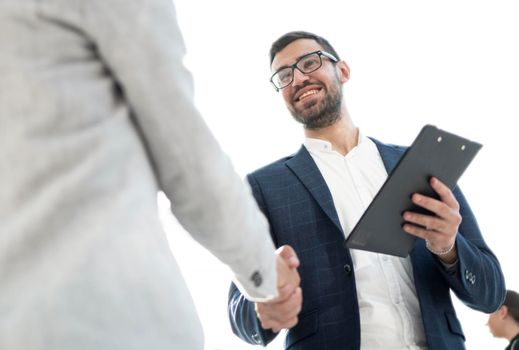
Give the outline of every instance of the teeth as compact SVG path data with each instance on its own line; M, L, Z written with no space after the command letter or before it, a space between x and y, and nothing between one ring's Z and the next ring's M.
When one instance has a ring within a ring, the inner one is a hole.
M306 97L314 94L318 93L318 90L310 90L306 92L299 97L299 100L301 100Z

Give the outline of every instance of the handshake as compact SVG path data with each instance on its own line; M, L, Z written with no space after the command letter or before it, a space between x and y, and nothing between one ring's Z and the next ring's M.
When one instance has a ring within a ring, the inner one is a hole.
M284 245L276 250L277 258L277 284L278 294L277 298L267 302L255 302L255 310L263 329L271 329L276 333L285 328L293 328L298 322L298 314L300 313L302 305L302 290L300 286L300 277L297 268L299 265L299 260L295 252L292 247L288 245Z

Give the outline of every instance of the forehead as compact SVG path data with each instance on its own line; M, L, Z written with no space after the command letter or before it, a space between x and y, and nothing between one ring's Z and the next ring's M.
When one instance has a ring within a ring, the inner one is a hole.
M271 68L272 71L276 71L280 67L294 64L298 58L308 53L324 49L316 42L312 39L299 39L294 41L288 45L276 54L272 63Z

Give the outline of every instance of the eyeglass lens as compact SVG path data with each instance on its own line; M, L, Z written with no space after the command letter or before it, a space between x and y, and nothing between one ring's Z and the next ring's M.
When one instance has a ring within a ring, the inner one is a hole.
M318 69L321 65L321 60L320 56L317 52L308 55L301 58L296 62L295 67L303 73L307 74L312 72ZM290 67L287 67L277 72L273 80L275 84L278 88L282 88L288 85L292 82L293 78L294 70L294 66Z

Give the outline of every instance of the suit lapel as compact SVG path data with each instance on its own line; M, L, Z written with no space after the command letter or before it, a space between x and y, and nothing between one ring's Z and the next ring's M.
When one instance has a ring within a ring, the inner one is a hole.
M342 230L330 191L323 177L314 161L306 148L303 145L295 155L285 163L303 184L313 197L321 208L342 233ZM390 173L396 165L405 151L406 148L398 146L390 146L382 143L375 139L371 138L377 147L387 172Z
M370 138L375 144L380 154L385 167L388 174L390 174L402 156L405 151L405 148L398 146L390 146L382 143L374 138Z
M320 207L336 226L342 233L342 228L335 208L331 194L322 175L314 161L306 148L302 146L295 156L287 161L286 164L303 184L314 198Z

